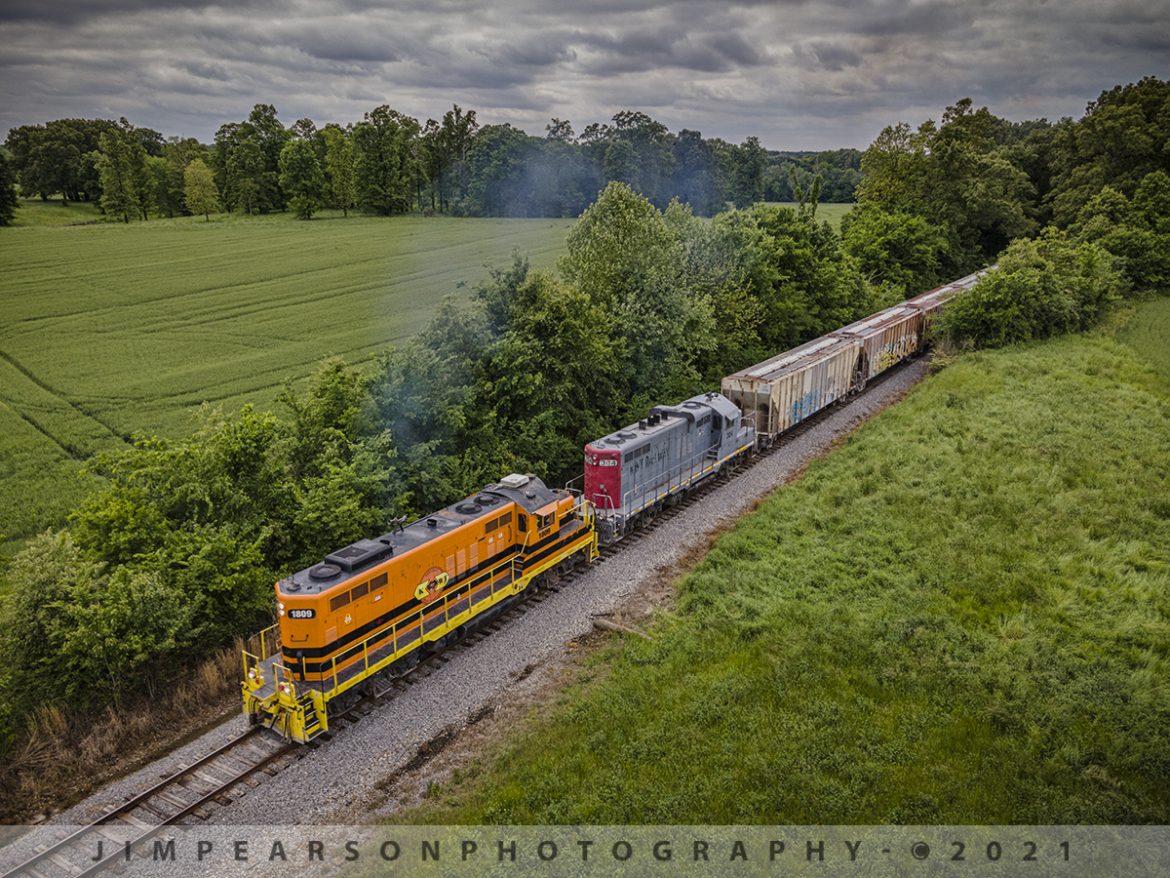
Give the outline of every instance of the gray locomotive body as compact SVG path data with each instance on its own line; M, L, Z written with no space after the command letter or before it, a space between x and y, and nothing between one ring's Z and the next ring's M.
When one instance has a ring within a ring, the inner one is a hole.
M709 392L673 405L654 406L645 419L585 446L584 494L596 507L601 542L614 542L647 515L676 500L701 481L721 471L725 466L754 449L755 428L744 423L740 409L719 393Z

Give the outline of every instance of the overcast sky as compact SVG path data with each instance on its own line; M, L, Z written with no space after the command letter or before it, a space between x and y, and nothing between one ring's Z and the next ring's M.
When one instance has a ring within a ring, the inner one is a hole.
M675 131L687 127L737 142L755 133L769 149L864 147L887 123L937 118L944 106L966 95L1007 118L1078 116L1103 89L1148 75L1170 76L1170 0L754 0L726 4L709 0L398 0L238 0L220 5L194 0L0 0L0 129L62 117L127 117L136 124L209 142L219 124L244 118L255 102L273 103L286 125L305 115L317 122L352 122L383 102L420 119L440 116L453 102L476 110L481 123L507 122L539 135L551 116L570 119L577 131L624 108L643 110Z

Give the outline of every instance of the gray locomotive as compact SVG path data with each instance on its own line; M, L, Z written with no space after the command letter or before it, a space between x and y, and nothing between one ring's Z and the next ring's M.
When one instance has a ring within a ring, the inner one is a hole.
M585 446L584 495L595 505L600 542L604 544L614 541L703 480L721 471L725 466L755 450L756 436L754 427L744 422L740 409L719 393L709 392L673 405L658 405L649 412L647 418Z

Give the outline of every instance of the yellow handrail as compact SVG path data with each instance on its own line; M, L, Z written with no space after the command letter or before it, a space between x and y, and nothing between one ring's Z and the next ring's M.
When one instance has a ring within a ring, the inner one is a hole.
M491 594L495 595L502 584L497 584L495 580L501 571L506 568L511 572L507 586L515 583L520 576L517 570L517 563L523 557L520 552L498 562L487 570L486 579L491 587ZM425 608L420 608L417 613L406 619L400 619L390 623L391 653L395 655L398 651L398 638L401 627L417 621L421 623ZM360 642L365 670L369 669L369 651L371 642L376 638L385 637L386 628L372 633ZM340 686L336 655L331 659L332 687L325 694L331 698ZM583 520L592 523L592 504L587 501L577 503L574 511L581 510ZM445 622L449 622L451 603L456 600L455 595L444 595L442 599L443 604L441 608ZM523 546L527 549L532 533L528 532ZM470 608L472 599L469 593L468 598Z

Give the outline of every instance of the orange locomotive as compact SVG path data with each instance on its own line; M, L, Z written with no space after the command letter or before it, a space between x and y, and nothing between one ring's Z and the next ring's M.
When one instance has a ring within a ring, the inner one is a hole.
M245 654L244 706L252 722L263 722L295 740L306 741L328 729L329 703L354 697L362 683L414 664L421 652L455 638L537 580L578 562L598 557L592 504L568 491L550 489L534 476L513 475L458 503L373 540L361 540L327 556L324 561L276 583L278 623L258 636Z

